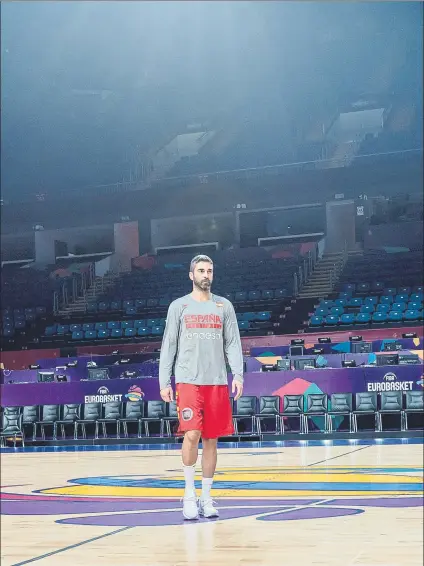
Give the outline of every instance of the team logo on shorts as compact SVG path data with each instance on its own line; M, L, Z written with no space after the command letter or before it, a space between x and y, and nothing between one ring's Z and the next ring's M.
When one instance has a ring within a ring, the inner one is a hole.
M182 417L182 418L184 421L188 421L192 419L193 417L193 410L190 408L184 408L181 413Z

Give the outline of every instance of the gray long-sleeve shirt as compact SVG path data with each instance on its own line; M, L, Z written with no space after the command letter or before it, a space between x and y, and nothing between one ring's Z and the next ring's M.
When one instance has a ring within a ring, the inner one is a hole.
M222 385L228 383L226 362L227 360L234 378L243 383L243 358L241 342L236 316L232 303L225 298L212 294L209 301L197 301L189 294L171 302L169 309L161 349L159 371L159 377L160 389L170 386L173 369L176 383L190 383L198 385Z

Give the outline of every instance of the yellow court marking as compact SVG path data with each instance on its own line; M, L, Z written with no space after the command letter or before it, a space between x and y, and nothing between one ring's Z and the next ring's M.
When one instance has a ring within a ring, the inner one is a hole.
M396 491L392 490L364 491L354 489L349 491L331 490L286 490L258 490L228 489L222 490L218 488L212 488L214 497L224 497L242 499L260 498L261 499L269 499L293 497L305 497L312 498L317 496L321 497L332 496L355 497L360 496L364 497L393 496L398 496L405 495L416 496L420 494L415 491ZM41 493L52 495L107 497L134 497L157 498L181 498L184 494L184 488L146 488L111 486L73 486L69 487L42 490Z

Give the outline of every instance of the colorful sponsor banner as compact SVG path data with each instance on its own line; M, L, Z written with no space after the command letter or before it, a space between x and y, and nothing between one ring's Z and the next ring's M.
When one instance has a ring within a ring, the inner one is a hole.
M424 387L423 365L418 365L384 366L373 368L364 368L365 386L365 390L370 392L403 391L422 390Z
M395 378L383 378L389 371L385 367L365 368L324 369L262 373L245 373L244 395L253 395L258 396L271 395L301 394L322 392L327 394L348 392L355 393L368 390L368 384L395 383L407 383L402 390L420 390L422 386L422 366L394 366ZM139 379L116 379L92 381L52 382L2 385L0 389L2 406L13 406L76 403L120 401L143 399L160 399L158 379L141 378Z

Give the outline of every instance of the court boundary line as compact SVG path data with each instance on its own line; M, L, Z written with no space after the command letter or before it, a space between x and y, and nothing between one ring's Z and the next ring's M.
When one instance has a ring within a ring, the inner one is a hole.
M116 534L120 532L134 528L136 528L132 526L127 526L108 533L91 538L50 552L44 554L36 557L13 564L12 566L21 566L32 563L39 560L70 550L91 542Z
M364 446L339 455L329 458L316 462L315 462L304 467L310 467L318 464L327 462L341 457L349 455L358 451L360 451L370 447L374 445L370 444L365 446Z

